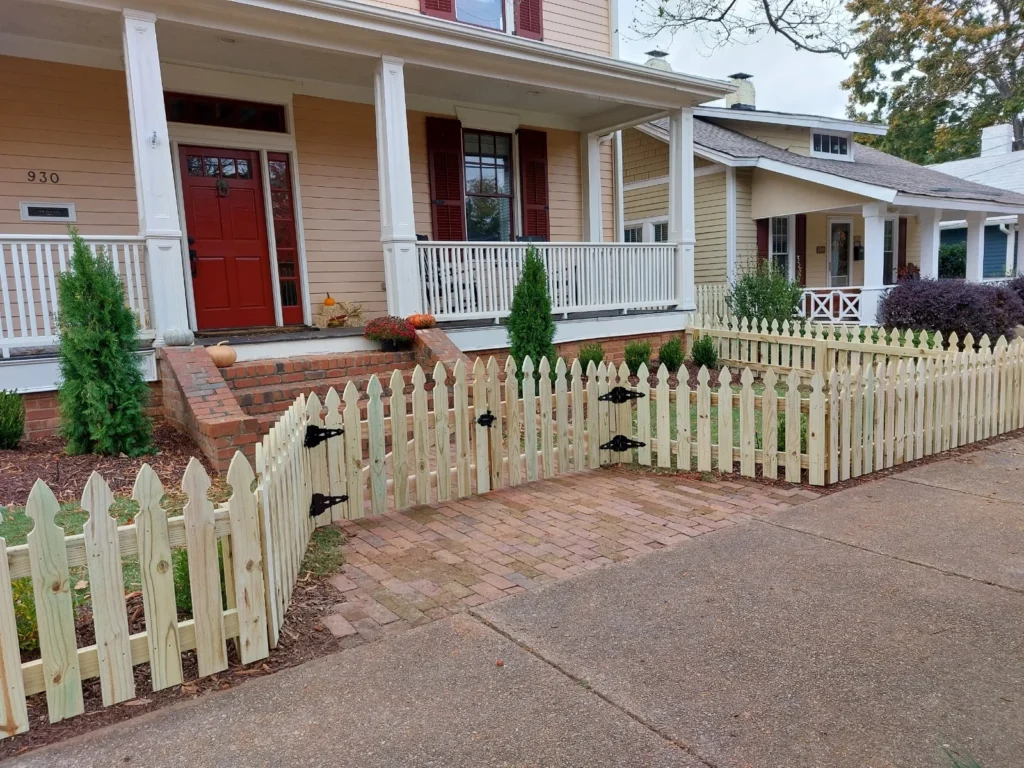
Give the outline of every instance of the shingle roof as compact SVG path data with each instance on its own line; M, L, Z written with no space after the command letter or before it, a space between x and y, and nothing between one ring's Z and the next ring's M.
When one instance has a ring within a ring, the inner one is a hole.
M864 145L856 144L854 161L831 160L804 156L771 145L698 117L694 122L694 141L696 145L737 158L764 158L846 179L896 190L901 193L942 199L996 202L1008 205L1024 206L1024 195L968 181L917 165ZM661 119L648 124L667 141L668 135L668 119Z

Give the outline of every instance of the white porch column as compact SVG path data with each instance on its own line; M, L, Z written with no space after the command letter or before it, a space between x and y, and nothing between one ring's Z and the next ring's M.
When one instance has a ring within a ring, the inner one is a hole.
M967 215L966 269L966 280L979 283L984 277L984 251L986 214L982 212L974 212Z
M385 270L388 314L404 317L422 311L420 292L420 271L417 263L415 226L404 78L404 61L384 56L377 64L374 83L381 231Z
M725 167L725 191L726 199L725 203L726 249L726 276L729 283L734 284L737 277L737 203L736 172L735 167ZM791 235L789 239L792 247L795 243L795 238Z
M938 259L940 240L941 209L921 209L918 213L920 244L920 277L925 278L937 279L938 275Z
M581 139L581 164L583 195L583 238L585 242L597 243L602 241L603 228L602 223L601 164L599 135L595 134L582 134Z
M1016 229L1017 234L1016 237L1016 275L1024 275L1024 215L1018 215Z
M146 240L146 261L150 320L160 344L165 330L189 328L179 215L176 199L155 26L156 16L145 12L124 10L123 50L127 84L140 233Z
M693 137L693 112L691 108L683 108L670 116L669 204L668 239L676 245L676 293L679 308L685 310L696 310L695 293L694 261L696 236L695 231Z
M863 206L864 228L864 272L863 285L866 290L862 290L860 301L860 321L862 325L871 325L877 323L877 310L879 297L884 281L884 218L887 207L885 203L871 203Z

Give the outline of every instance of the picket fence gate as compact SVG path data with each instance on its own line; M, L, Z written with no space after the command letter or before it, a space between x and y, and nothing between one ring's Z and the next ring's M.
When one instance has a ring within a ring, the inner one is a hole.
M261 511L256 492L250 490L256 477L246 457L236 452L226 478L234 492L225 504L215 505L206 497L212 483L202 464L193 457L185 471L180 490L189 497L181 516L169 517L161 503L166 491L148 463L138 471L132 497L139 507L132 524L119 526L109 512L115 499L104 477L94 471L86 484L80 504L89 515L82 534L68 536L54 520L61 508L51 489L40 479L32 488L25 511L34 524L24 545L8 547L0 537L0 700L0 738L29 730L26 697L44 691L50 723L84 713L82 681L99 677L104 707L137 697L133 667L149 662L153 692L182 683L182 652L196 650L200 678L228 668L227 640L233 639L243 664L267 658L269 651ZM38 630L40 659L21 661L12 580L30 577ZM86 567L96 643L78 648L70 568ZM146 630L130 634L122 569L126 558L137 558ZM193 619L178 619L172 563L172 548L187 551Z

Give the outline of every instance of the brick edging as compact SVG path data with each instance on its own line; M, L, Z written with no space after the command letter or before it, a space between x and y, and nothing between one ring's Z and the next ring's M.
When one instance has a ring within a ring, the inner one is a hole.
M235 452L241 449L250 460L254 459L255 445L260 439L259 420L244 413L235 396L204 347L165 347L158 350L157 359L161 385L164 417L170 423L195 441L214 470L225 473Z

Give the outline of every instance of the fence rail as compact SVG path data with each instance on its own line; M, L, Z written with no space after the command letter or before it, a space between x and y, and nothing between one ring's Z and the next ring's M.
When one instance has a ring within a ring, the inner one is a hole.
M57 297L57 276L70 268L72 249L71 237L6 235L0 234L0 298L2 305L0 316L0 355L10 357L10 349L18 347L43 347L54 344L56 337ZM86 242L94 253L99 249L110 259L125 288L127 303L138 318L143 334L149 332L144 289L145 240L138 237L85 237Z
M266 588L258 496L250 489L256 477L246 458L238 452L230 465L226 480L234 490L227 504L216 506L206 497L212 483L201 463L192 458L180 485L188 500L181 516L169 517L162 505L164 487L148 464L138 472L132 497L139 507L132 524L119 526L109 512L115 500L104 478L94 471L87 483L80 503L89 516L82 534L67 536L54 519L61 509L51 489L39 479L31 491L25 513L35 522L25 545L8 547L0 538L0 685L5 694L0 700L0 738L29 730L26 696L45 691L48 719L52 723L84 712L83 681L99 677L104 707L132 699L143 692L136 689L134 667L148 662L154 692L183 682L181 653L196 651L200 677L228 669L226 641L233 638L242 663L252 663L268 656ZM22 662L14 598L15 579L30 579L41 658ZM72 570L85 567L96 643L77 647ZM130 634L123 571L126 558L138 561L145 630ZM172 564L173 549L185 549L188 562L192 618L179 621Z
M438 320L499 319L509 314L513 295L528 249L533 246L545 264L553 312L557 314L588 311L657 309L677 305L675 274L676 265L675 246L669 243L647 244L600 243L535 243L424 242L416 244L420 274L421 298L425 311L435 315Z

